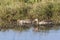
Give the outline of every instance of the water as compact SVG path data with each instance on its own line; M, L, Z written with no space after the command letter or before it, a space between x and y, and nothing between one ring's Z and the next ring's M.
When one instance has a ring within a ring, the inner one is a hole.
M37 32L33 31L33 28L28 29L30 30L23 31L21 32L12 30L0 31L0 40L60 40L60 30L50 30L46 32Z

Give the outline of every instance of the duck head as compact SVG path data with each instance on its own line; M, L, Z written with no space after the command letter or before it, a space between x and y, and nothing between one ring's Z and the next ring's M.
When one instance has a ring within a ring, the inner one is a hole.
M33 23L34 21L34 23L38 24L38 19L36 19L38 18L34 19Z

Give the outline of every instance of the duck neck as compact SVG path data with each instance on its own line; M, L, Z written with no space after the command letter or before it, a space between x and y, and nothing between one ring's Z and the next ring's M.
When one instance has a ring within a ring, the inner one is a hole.
M38 24L38 21L35 22Z

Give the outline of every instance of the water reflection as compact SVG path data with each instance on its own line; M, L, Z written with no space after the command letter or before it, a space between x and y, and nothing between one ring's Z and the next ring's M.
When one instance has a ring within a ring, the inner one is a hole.
M27 26L21 27L16 27L12 29L8 28L8 29L5 28L0 31L0 40L59 40L60 38L60 26L58 25L49 25L51 26L47 25L45 26L38 26L26 27Z
M60 38L60 30L54 31L56 30L49 30L49 32L44 33L46 32L37 32L33 31L33 28L28 29L30 30L19 32L11 30L7 30L4 32L0 31L0 40L59 40Z
M46 25L44 26L36 26L34 27L34 31L39 31L40 32L41 31L46 32L44 31L48 31L54 28L56 26L52 25Z
M26 26L18 26L10 28L11 27L2 27L0 30L1 31L5 31L11 29L16 31L20 31L20 32L29 30L29 29L33 28L33 31L38 32L46 32L50 30L59 30L60 29L60 25L46 25L38 26L40 25L36 26L28 26L30 27Z

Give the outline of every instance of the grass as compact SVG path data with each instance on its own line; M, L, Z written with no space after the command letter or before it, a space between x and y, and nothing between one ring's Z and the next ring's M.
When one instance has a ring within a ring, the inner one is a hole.
M11 21L12 20L25 19L31 19L38 18L39 20L43 20L50 19L54 21L55 22L59 22L60 18L60 3L58 2L53 1L53 2L39 1L34 0L36 1L33 0L22 0L24 1L20 0L3 0L5 1L0 0L0 17L1 19L0 20L2 20L0 23L0 25L6 25L4 24L8 22L9 24Z

